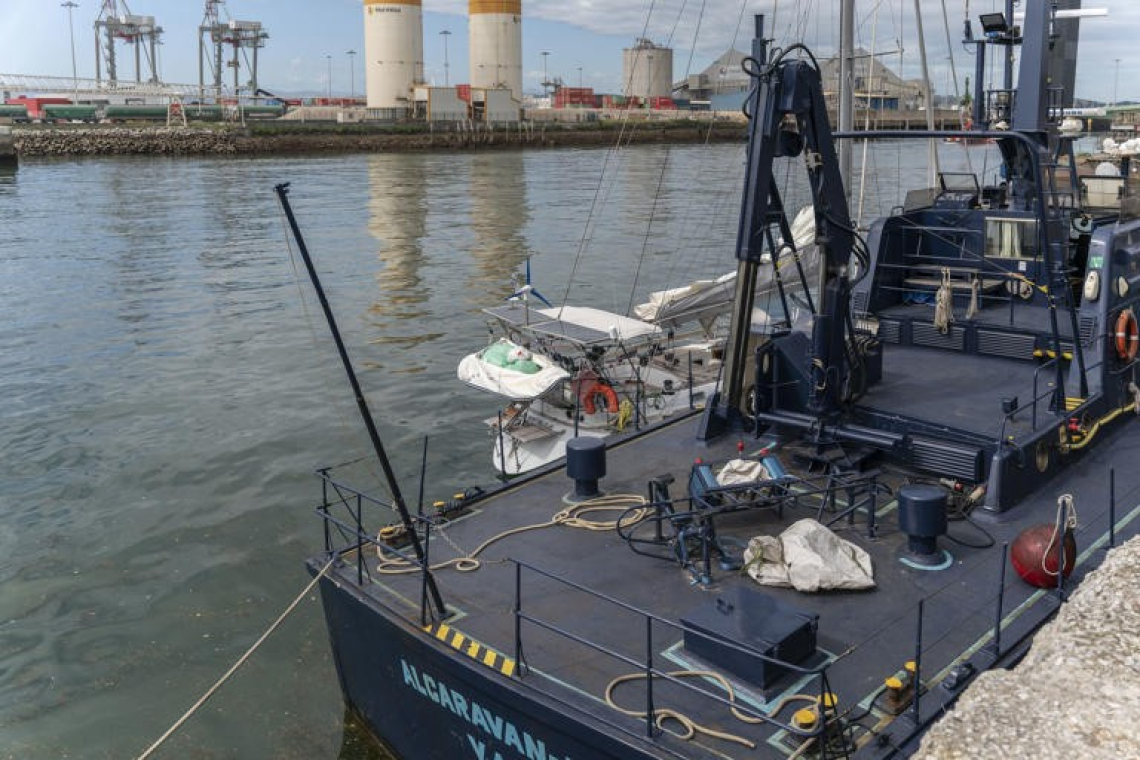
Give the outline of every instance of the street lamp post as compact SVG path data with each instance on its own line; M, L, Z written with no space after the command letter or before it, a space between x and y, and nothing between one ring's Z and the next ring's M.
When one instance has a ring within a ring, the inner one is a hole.
M346 54L349 58L350 64L350 99L355 99L355 69L354 62L357 51L353 50L348 50Z
M451 32L445 29L440 32L440 34L443 40L444 56L445 83L445 87L449 87L449 65L448 42Z
M78 92L76 55L74 39L73 22L73 9L80 6L71 0L61 3L61 7L66 8L68 14L72 64L73 74L73 89L77 98Z
M549 80L547 70L547 63L550 52L545 50L541 53L543 60L543 80L542 84L544 97L549 97L548 88L548 84Z
M332 54L326 54L327 64L327 97L331 102L332 94Z
M579 75L578 80L579 78L579 89L583 89L583 67L578 65L577 70Z
M1116 106L1118 102L1118 92L1119 70L1121 59L1117 58L1115 61L1115 69L1112 105Z

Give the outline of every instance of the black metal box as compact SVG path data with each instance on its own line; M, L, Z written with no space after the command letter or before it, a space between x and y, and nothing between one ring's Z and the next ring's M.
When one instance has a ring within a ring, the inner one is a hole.
M738 587L728 591L682 618L681 622L685 629L684 641L685 649L722 669L728 674L767 689L789 670L779 663L763 659L760 655L788 664L800 665L816 654L816 637L818 616L792 607L767 594L745 587Z

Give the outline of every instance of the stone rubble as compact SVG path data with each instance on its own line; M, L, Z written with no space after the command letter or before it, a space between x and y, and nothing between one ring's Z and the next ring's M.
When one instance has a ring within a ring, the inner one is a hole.
M545 125L468 130L454 128L433 130L412 129L390 132L375 132L350 126L343 129L336 127L308 130L304 126L262 125L256 130L245 128L159 127L104 127L18 128L13 134L19 156L112 155L221 155L294 154L318 152L381 152L593 145L612 145L619 134L615 130L582 128L571 129L549 128ZM697 124L682 127L644 126L622 137L622 141L639 143L728 141L737 143L743 136L743 126L729 122L712 126Z
M1140 565L1140 537L1110 551L1102 566L1086 577L1055 618L1036 635L1029 653L1015 669L991 671L980 675L949 712L928 733L914 757L926 760L948 760L986 758L1069 758L1085 760L1140 758Z

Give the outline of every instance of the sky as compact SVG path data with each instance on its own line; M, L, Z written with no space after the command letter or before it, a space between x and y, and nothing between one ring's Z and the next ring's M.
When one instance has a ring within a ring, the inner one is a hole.
M550 77L560 76L569 86L584 85L601 92L621 92L622 50L643 35L675 49L674 81L701 70L732 45L747 51L753 14L765 13L779 45L801 40L826 57L838 46L839 0L523 0L524 90L538 94L545 64ZM271 37L261 55L261 87L282 94L363 93L363 55L349 56L348 50L363 51L363 14L360 0L225 0L224 11L230 18L261 21ZM1098 101L1140 100L1140 56L1128 55L1140 26L1140 3L1135 0L1085 0L1084 6L1109 9L1110 18L1083 20L1077 96ZM68 12L57 0L0 0L0 74L71 76ZM1001 10L1002 0L920 0L932 80L936 93L951 90L951 57L956 66L959 86L973 70L973 59L959 43L967 5L976 22L977 13ZM913 0L857 0L857 45L883 53L897 50L884 61L908 79L920 76ZM197 83L197 31L205 6L196 0L127 0L131 13L154 16L166 32L159 56L161 77L170 83ZM444 79L445 40L451 84L467 81L467 0L424 0L425 78L440 85ZM78 73L82 77L94 77L95 46L92 28L102 0L78 0L72 14ZM942 18L945 5L953 44L953 57ZM120 47L120 66L131 59ZM994 83L1000 86L1001 73L994 69ZM132 62L126 64L126 77L133 76Z

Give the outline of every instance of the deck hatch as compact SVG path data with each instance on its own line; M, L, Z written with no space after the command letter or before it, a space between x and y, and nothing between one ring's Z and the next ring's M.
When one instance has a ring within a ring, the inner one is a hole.
M685 628L684 641L686 650L736 677L767 689L788 672L788 668L764 658L770 658L794 665L802 664L816 653L816 638L818 616L785 604L774 597L746 587L736 587L694 610L680 621ZM753 650L756 654L740 651L740 647Z

